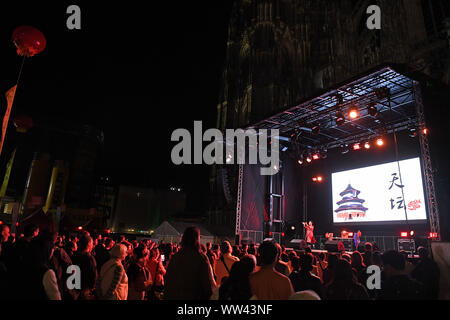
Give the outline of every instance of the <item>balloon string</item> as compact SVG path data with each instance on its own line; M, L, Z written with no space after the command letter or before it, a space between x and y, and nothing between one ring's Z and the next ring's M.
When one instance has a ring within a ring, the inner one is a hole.
M21 65L19 72L18 78L16 84L17 86L20 80L24 64L26 56L23 56L22 62Z

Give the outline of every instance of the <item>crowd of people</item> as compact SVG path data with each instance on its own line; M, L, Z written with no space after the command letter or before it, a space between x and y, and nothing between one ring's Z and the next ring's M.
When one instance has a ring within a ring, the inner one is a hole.
M315 256L309 247L300 251L290 250L272 241L265 241L258 245L232 245L227 240L220 244L200 243L200 230L193 226L185 230L180 243L155 242L149 239L129 240L122 235L112 236L92 235L85 231L76 234L62 235L45 231L40 232L37 226L30 224L25 227L22 235L16 238L4 223L0 227L0 299L64 300L287 300L394 300L439 299L439 269L424 246L418 249L420 260L414 264L409 261L406 253L391 250L382 253L374 249L371 243L366 243L360 251L335 253L321 252ZM367 266L378 266L381 271L381 285L375 288L368 286Z

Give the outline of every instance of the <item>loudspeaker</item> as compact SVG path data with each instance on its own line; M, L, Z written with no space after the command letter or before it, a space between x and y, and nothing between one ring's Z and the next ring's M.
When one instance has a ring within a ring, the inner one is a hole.
M327 250L329 252L338 252L338 246L339 240L327 240L325 243L325 250Z
M289 243L289 247L292 247L294 249L304 249L307 245L305 240L301 239L292 239Z

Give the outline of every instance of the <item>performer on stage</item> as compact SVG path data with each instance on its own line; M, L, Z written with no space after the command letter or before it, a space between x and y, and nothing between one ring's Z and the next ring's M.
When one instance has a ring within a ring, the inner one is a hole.
M303 225L307 231L306 230L305 240L309 246L311 246L316 243L313 232L314 231L314 227L311 220L309 223L303 222Z
M359 229L357 232L355 232L353 240L354 239L355 250L358 250L359 245L361 240L360 241L361 236L361 232Z

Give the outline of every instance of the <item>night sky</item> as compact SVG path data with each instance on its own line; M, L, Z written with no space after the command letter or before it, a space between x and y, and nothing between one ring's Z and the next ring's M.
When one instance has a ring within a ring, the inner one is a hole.
M1 66L0 89L3 93L15 84L21 61L11 40L12 30L21 25L31 25L41 30L47 38L47 47L41 54L26 60L13 108L12 118L17 114L24 113L32 117L38 126L40 119L66 119L82 124L90 124L104 130L105 140L97 174L111 176L114 183L144 187L167 188L173 185L184 188L188 195L188 211L200 212L206 209L205 193L208 189L209 166L176 166L171 164L170 151L174 144L170 140L171 132L177 128L185 128L193 132L193 120L202 120L204 128L214 127L216 122L216 109L220 87L220 77L224 65L228 22L232 1L203 1L149 2L144 6L142 1L108 2L94 5L92 1L64 1L40 3L18 1L8 5L2 4L0 12L0 27ZM81 30L68 30L66 24L67 16L66 9L71 3L80 6L82 15Z

